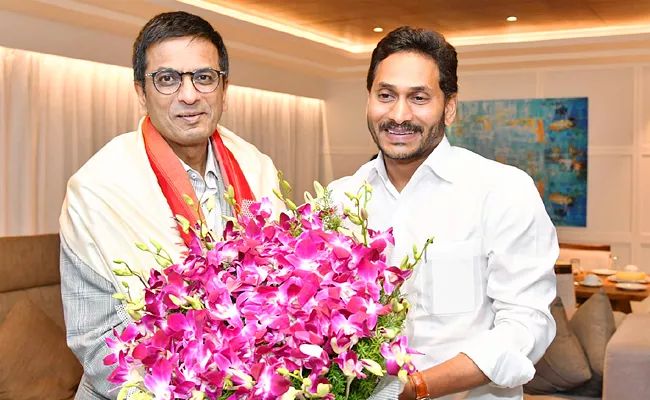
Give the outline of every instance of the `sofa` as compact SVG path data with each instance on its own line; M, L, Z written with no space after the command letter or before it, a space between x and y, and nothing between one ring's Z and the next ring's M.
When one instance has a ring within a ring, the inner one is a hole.
M82 374L82 368L65 343L64 323L60 293L59 258L59 238L57 234L0 238L0 286L0 400L72 399ZM608 400L650 400L650 314L615 314L617 329L607 344L605 359L603 394L602 398ZM525 395L528 400L585 399L577 396L552 395Z
M0 237L0 400L61 400L73 398L83 372L80 363L66 345L64 323L60 290L59 259L59 236L55 234L19 237Z
M612 318L612 324L615 330L611 336L602 346L604 350L602 369L602 395L597 396L576 394L572 395L560 392L549 394L525 394L525 400L561 400L565 399L582 400L650 400L650 313L636 313L626 314L616 311L612 312L607 297L601 292L601 310L607 307ZM592 329L587 323L586 325L590 331L597 331L602 328L605 318L597 317ZM560 371L564 368L558 365L558 356L557 351L554 357L556 370ZM569 361L565 367L575 370L578 363ZM574 310L569 310L566 314L568 320L578 313ZM546 368L540 367L541 362L536 366L538 375L542 370L548 369L548 362ZM581 348L587 353L589 344L582 343ZM577 358L575 353L568 351L566 357ZM558 335L560 335L562 322L556 320L558 324ZM598 297L598 293L591 297ZM587 362L592 363L590 357ZM530 386L532 381L524 387ZM543 359L547 357L548 350Z

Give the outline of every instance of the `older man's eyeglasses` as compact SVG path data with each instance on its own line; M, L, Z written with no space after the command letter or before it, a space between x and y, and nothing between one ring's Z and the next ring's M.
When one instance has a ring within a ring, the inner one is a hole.
M176 93L179 89L182 83L184 75L190 75L193 86L198 92L206 94L214 91L218 88L222 75L225 75L225 72L209 68L205 68L190 72L181 72L171 69L162 69L145 75L152 78L153 84L157 91L162 94L169 95Z

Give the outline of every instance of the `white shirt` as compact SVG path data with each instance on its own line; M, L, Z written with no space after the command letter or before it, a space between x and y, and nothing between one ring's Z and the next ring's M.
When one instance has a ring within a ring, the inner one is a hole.
M356 193L366 179L374 191L368 209L370 227L374 229L394 228L395 246L390 260L392 265L398 265L405 254L411 254L414 243L420 250L428 238L435 236L434 241L403 288L412 307L408 315L406 330L410 346L425 355L413 357L416 368L424 370L452 358L462 352L471 358L492 383L445 399L523 399L522 386L534 376L534 364L542 357L555 335L555 324L548 307L557 294L554 265L559 253L556 232L532 179L521 170L489 160L467 150L450 146L446 137L417 170L402 191L398 192L388 178L382 155L362 166L353 176L340 179L330 185L336 201L347 203L344 192Z
M182 165L188 174L192 186L201 205L203 214L206 220L205 222L212 231L221 233L223 230L223 226L221 218L221 214L220 199L215 198L213 202L214 208L209 212L207 208L207 204L210 198L215 196L219 193L218 184L219 175L217 170L216 159L211 144L208 144L208 151L207 155L205 176L204 177L181 160Z

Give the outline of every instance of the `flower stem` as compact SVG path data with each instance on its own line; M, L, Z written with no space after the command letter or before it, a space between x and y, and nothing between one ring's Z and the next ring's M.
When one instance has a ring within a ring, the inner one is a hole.
M349 397L350 388L352 383L354 379L354 377L348 377L346 386L346 390L345 399L347 400Z
M136 272L131 269L129 265L125 262L124 263L125 267L129 270L129 272L138 278L142 284L143 284L144 288L148 288L148 285L143 278L141 274Z

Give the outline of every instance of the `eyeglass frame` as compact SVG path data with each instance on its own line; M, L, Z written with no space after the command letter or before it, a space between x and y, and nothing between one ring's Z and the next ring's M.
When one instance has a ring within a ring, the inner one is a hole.
M166 95L172 95L178 92L183 84L183 75L190 75L191 77L190 82L191 80L192 85L196 91L203 94L207 94L212 93L218 89L220 85L221 79L227 75L226 71L218 70L213 68L207 67L209 68L200 68L196 70L192 71L181 72L170 68L165 68L145 74L145 78L148 76L152 78L152 84L156 90L161 94ZM180 82L177 88L173 92L169 93L164 93L159 89L155 83L155 76L159 73L163 72L172 72L177 73L180 77ZM203 92L197 88L193 78L196 73L205 71L209 71L217 73L218 77L217 86L216 84L215 88L208 92Z

